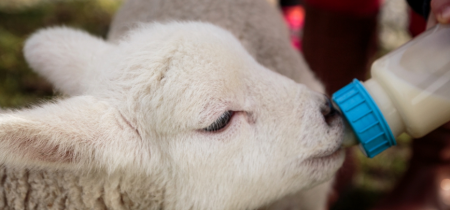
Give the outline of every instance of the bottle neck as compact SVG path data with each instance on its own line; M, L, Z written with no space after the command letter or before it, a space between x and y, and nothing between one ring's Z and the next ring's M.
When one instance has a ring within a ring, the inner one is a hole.
M394 105L389 97L389 95L385 92L383 88L376 80L372 78L362 83L375 102L388 124L394 137L397 137L405 131L405 126L403 121L397 109Z

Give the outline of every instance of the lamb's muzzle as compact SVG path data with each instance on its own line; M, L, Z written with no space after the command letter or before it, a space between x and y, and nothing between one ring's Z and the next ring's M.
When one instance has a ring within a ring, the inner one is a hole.
M329 97L325 96L325 100L324 104L321 105L320 109L326 123L329 125L332 123L330 122L336 119L336 118L341 117L339 110L338 110L330 99Z

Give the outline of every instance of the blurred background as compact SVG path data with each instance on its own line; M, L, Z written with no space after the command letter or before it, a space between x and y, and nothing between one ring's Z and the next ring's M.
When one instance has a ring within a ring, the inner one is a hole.
M118 0L53 0L0 0L0 107L4 108L9 107L17 107L28 106L36 103L43 99L47 99L51 98L53 94L52 87L47 82L40 78L30 70L25 62L22 52L23 43L30 34L41 28L59 25L64 25L85 30L98 36L105 37L112 16L122 2Z
M58 25L64 25L85 30L97 36L105 37L112 17L121 4L123 0L0 0L0 108L16 108L30 106L52 98L55 94L52 89L51 85L31 71L25 62L22 52L23 43L31 33L41 28ZM357 159L357 174L352 178L351 185L339 198L333 209L369 209L391 189L407 167L407 162L411 152L409 148L410 140L408 136L401 136L396 147L392 148L372 159L365 158L357 148L355 152ZM408 18L408 10L405 0L385 0L379 15L379 22L377 56L381 56L409 40L411 35L407 32Z

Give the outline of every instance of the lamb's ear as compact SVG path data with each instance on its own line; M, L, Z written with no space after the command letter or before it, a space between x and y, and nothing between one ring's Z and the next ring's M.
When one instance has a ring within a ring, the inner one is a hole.
M92 36L85 32L73 29L62 27L55 27L41 30L32 35L26 42L24 48L24 55L31 68L46 78L59 90L64 93L71 95L77 95L82 94L85 80L86 74L89 73L90 67L96 59L104 53L111 49L113 45L107 43L102 39Z
M138 144L142 143L139 133L119 111L106 103L89 96L79 96L27 110L0 114L0 164L11 164L17 166L63 167L96 168L104 168L111 170L138 162L147 155L142 153L142 147Z

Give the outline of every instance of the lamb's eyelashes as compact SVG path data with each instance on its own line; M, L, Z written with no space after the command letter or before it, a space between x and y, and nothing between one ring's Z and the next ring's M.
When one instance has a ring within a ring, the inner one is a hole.
M231 120L234 114L234 112L229 110L225 112L216 120L216 121L207 127L202 129L203 131L208 132L217 132L222 130L227 127L227 126Z

